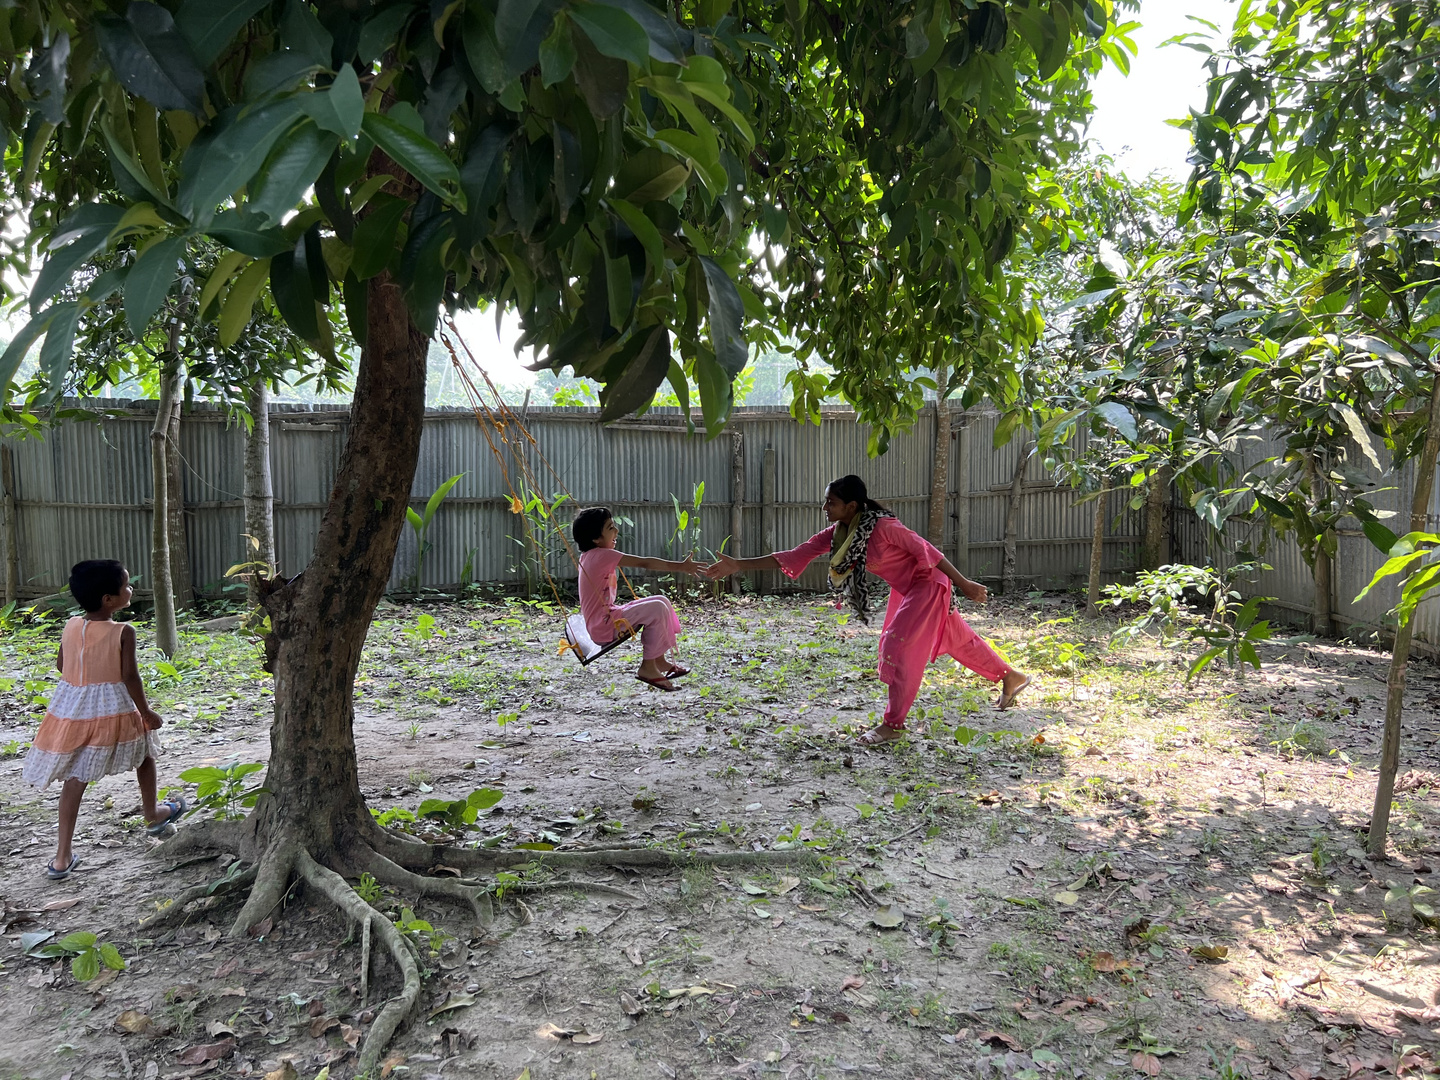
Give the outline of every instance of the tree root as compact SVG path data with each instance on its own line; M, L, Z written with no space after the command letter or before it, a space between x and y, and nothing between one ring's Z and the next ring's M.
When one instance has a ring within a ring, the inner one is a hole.
M454 878L433 877L416 874L399 866L382 854L374 852L363 865L377 880L423 896L440 896L468 904L474 913L478 930L484 931L494 922L494 914L488 890L484 886Z
M421 979L418 967L398 930L388 919L374 917L375 912L346 882L340 875L318 864L304 849L290 849L289 862L305 882L336 905L350 919L374 926L374 931L403 973L403 987L399 996L390 1000L380 1012L365 1039L357 1069L358 1074L370 1075L377 1067L385 1047L417 1002L421 987Z
M639 902L641 898L625 890L606 884L575 879L564 878L536 882L524 881L510 885L505 890L506 894L515 893L531 893L545 891L574 890L614 896Z
M424 871L443 865L465 870L488 871L530 863L562 869L610 866L683 868L690 866L731 866L764 864L813 865L819 863L819 855L812 850L700 852L672 851L656 848L629 849L625 848L572 851L495 851L446 845L431 845L402 839L387 833L376 839L376 848L395 864L411 870Z
M258 873L258 867L253 865L232 879L225 878L195 886L181 893L170 905L158 912L141 920L138 929L148 931L181 920L187 905L197 900L214 897L218 898L235 889L250 885L254 882Z
M209 819L188 825L171 838L149 850L148 856L176 861L195 851L219 851L240 854L245 831L244 822Z
M293 841L286 839L272 843L257 862L255 885L230 930L228 935L233 939L246 937L251 928L262 921L281 904L288 890L290 875L301 849Z

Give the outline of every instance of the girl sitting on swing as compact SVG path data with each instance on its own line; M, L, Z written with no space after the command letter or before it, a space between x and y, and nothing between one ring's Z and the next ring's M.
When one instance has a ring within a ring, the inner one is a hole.
M621 567L700 575L706 567L692 558L680 561L635 556L617 551L618 529L608 507L592 507L580 511L572 523L572 535L581 552L578 564L580 605L588 633L596 644L612 643L622 629L640 633L643 658L636 675L638 680L666 692L680 689L670 680L689 674L689 670L669 659L668 654L675 646L680 624L671 602L663 595L642 598L617 606L617 569Z
M864 480L848 474L827 486L823 507L831 526L794 549L751 559L736 559L722 553L706 574L713 579L750 570L778 568L793 580L818 556L828 552L830 588L845 596L863 623L869 620L868 571L888 582L891 590L879 647L878 675L888 688L888 702L882 724L864 735L859 742L869 746L903 738L906 717L918 693L926 664L942 655L949 655L987 680L1002 684L997 708L1007 709L1032 678L1010 667L952 608L952 589L979 604L988 599L987 588L963 576L934 546L899 522L893 513L869 498Z

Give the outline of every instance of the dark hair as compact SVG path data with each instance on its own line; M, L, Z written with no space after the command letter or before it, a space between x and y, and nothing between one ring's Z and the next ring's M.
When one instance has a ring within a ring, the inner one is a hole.
M827 492L845 503L856 502L861 511L888 512L886 508L876 501L869 498L866 484L862 478L853 474L849 474L832 481L827 487Z
M576 516L572 524L572 535L581 552L596 548L606 523L614 517L608 507L591 507L580 511Z
M86 612L97 612L102 606L104 597L108 595L119 595L124 586L126 571L122 563L116 560L87 560L76 564L72 568L69 579L69 588L75 599Z

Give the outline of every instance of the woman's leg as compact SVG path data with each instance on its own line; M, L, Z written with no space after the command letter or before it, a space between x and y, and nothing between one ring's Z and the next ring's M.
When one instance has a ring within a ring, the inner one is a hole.
M936 655L950 655L961 664L989 681L1001 683L1000 709L1007 708L1017 694L1030 684L1030 676L1009 666L984 639L973 630L957 612L950 610L946 618L945 630Z
M70 865L72 857L72 843L82 797L87 785L85 782L72 777L63 782L59 802L59 813L57 851L51 865L55 870L64 870Z
M879 734L904 731L906 719L921 686L925 669L934 654L934 643L937 637L937 622L941 619L948 603L948 591L935 587L922 587L902 598L888 613L887 626L881 637L879 648L878 675L888 688L887 706L881 726L887 730Z

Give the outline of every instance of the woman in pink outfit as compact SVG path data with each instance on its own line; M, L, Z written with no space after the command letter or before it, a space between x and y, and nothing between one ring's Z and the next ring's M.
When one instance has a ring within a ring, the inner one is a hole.
M794 579L816 558L828 553L831 590L844 595L863 622L869 614L867 571L883 579L891 588L879 648L878 675L890 690L883 723L861 738L867 746L903 737L905 719L917 695L927 663L947 654L986 679L1002 684L998 707L1005 710L1030 682L1030 676L1012 669L952 608L953 588L977 604L988 600L987 588L964 577L933 545L900 523L890 511L869 498L864 481L850 474L827 486L823 508L831 526L793 549L751 559L735 559L721 554L707 573L712 579L750 570L777 568Z
M608 508L593 507L580 511L572 525L572 534L581 552L579 560L579 600L588 633L597 645L612 642L622 627L641 635L643 659L635 677L641 681L660 690L676 691L673 680L690 672L666 656L675 647L680 624L671 602L663 595L642 598L617 606L617 568L628 567L675 573L701 574L706 568L692 559L677 561L629 555L617 549L618 529Z

